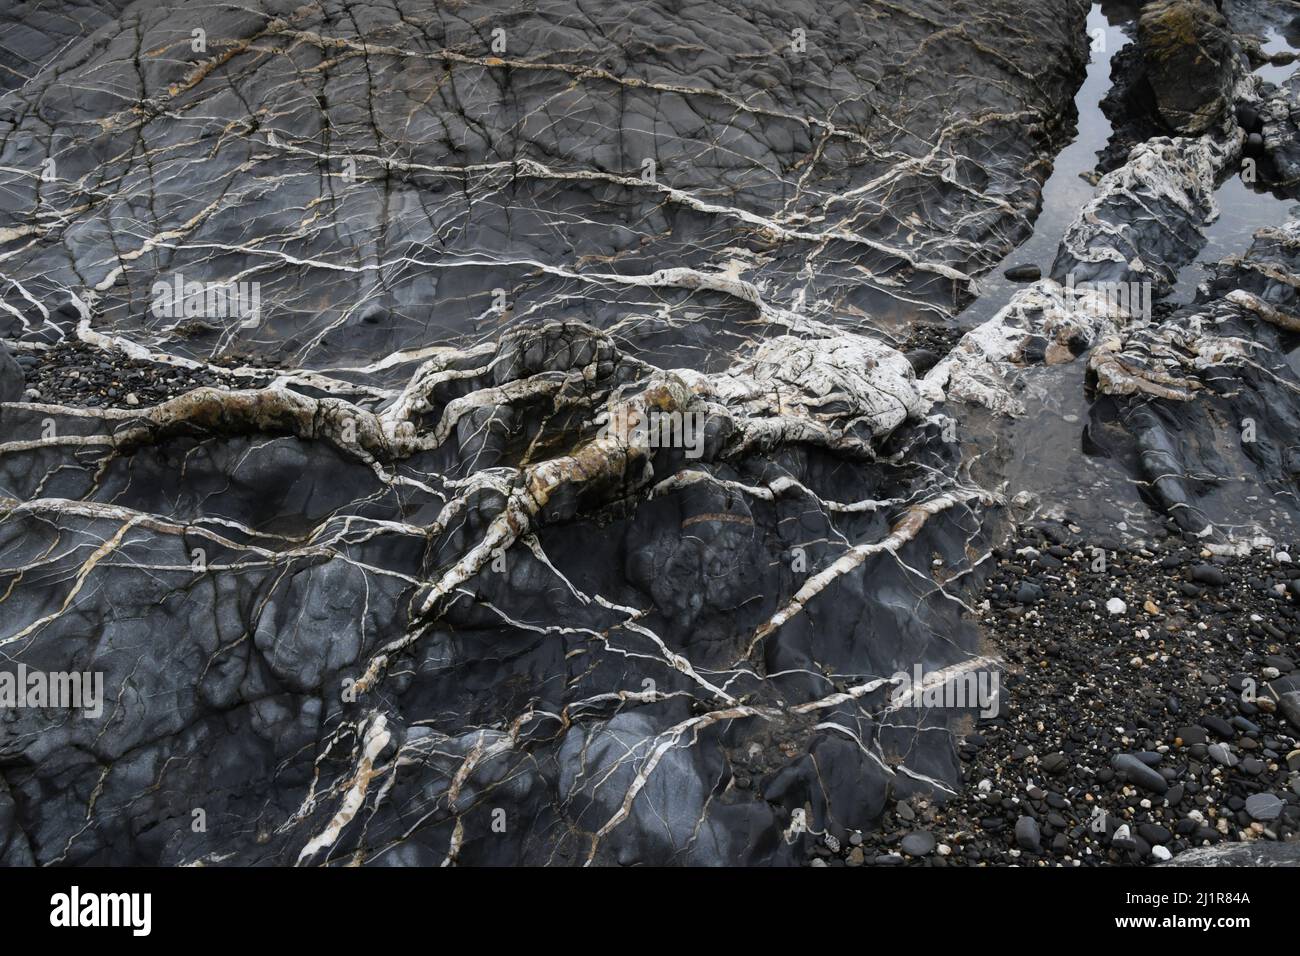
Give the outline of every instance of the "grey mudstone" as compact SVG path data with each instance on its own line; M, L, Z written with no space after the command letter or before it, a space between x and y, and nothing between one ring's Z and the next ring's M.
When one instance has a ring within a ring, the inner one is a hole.
M101 718L31 707L0 714L0 862L173 866L182 864L777 865L803 863L806 840L781 838L806 811L805 835L874 828L900 780L961 784L949 730L871 718L876 701L827 709L823 674L890 674L902 660L932 672L981 653L982 632L918 581L973 597L971 568L987 556L1002 507L965 478L965 453L932 429L933 389L916 377L951 352L959 313L1032 227L1088 55L1087 0L869 0L839 5L799 0L456 1L24 0L0 4L0 337L43 357L30 382L64 411L3 405L0 423L0 669L102 670L107 701ZM653 443L617 430L645 411L700 426ZM894 331L932 329L914 366ZM13 368L3 359L0 397L15 395Z

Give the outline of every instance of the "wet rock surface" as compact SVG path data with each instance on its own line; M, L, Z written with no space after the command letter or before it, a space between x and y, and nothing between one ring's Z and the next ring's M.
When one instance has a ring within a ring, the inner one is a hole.
M1220 536L1234 524L1250 523L1267 533L1286 534L1294 514L1293 500L1300 461L1294 459L1290 437L1300 425L1300 382L1286 357L1298 329L1295 285L1300 267L1300 223L1294 220L1280 229L1260 229L1250 250L1219 265L1195 302L1150 325L1131 329L1111 347L1091 354L1089 367L1099 375L1098 400L1092 405L1088 437L1100 452L1128 465L1147 496L1190 534Z
M889 792L951 787L959 774L946 714L894 717L886 677L906 661L959 670L981 660L978 631L949 592L987 551L992 494L970 483L928 413L935 397L897 345L949 316L1028 226L1085 52L1082 2L792 8L749 4L410 8L365 3L131 6L2 99L6 286L0 328L30 366L24 401L4 407L0 461L4 652L30 670L103 672L103 714L6 709L1 740L6 859L42 863L795 863L815 833L873 826Z
M1138 36L1144 63L1146 80L1152 90L1160 116L1173 131L1185 135L1201 134L1215 126L1232 109L1231 92L1238 70L1238 58L1226 20L1215 4L1206 0L1156 0L1145 5L1138 20Z

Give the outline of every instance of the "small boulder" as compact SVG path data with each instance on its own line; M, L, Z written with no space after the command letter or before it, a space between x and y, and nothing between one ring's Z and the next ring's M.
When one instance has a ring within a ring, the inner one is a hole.
M1231 32L1222 14L1208 0L1157 0L1146 5L1138 21L1138 40L1160 116L1174 132L1184 135L1199 135L1214 127L1228 115L1232 107L1232 91L1239 69L1239 60L1234 51Z

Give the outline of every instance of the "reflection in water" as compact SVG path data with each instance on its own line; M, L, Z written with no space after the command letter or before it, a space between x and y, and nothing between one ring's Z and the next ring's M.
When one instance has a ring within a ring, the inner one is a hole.
M978 283L982 295L957 317L962 326L971 327L988 320L1009 301L1019 285L1004 278L1003 270L1025 262L1039 265L1047 275L1065 229L1093 193L1093 187L1082 175L1095 169L1097 156L1111 137L1112 126L1099 107L1110 87L1110 59L1128 43L1135 10L1127 4L1093 4L1086 24L1094 47L1084 80L1074 100L1078 114L1076 137L1059 154L1043 190L1042 206L1031 236ZM1225 181L1216 193L1221 215L1205 229L1206 243L1194 261L1181 269L1170 297L1175 302L1189 302L1205 275L1204 266L1231 254L1246 251L1257 228L1285 223L1295 200L1245 183L1238 174ZM1283 31L1272 27L1263 30L1265 54L1300 51L1300 17ZM1262 78L1279 85L1293 74L1296 64L1280 66L1266 65L1255 72Z
M1004 464L1008 487L1036 495L1042 512L1064 514L1093 531L1125 536L1149 534L1160 520L1143 503L1133 482L1119 473L1112 462L1085 453L1083 435L1091 407L1085 386L1086 363L1040 368L1024 382L1038 412L1015 422L1009 446L1010 460ZM1128 43L1134 12L1130 5L1094 5L1088 19L1089 32L1100 29L1105 40L1097 45L1076 99L1078 130L1075 138L1059 155L1044 189L1042 209L1030 238L1007 257L994 273L979 281L985 293L958 318L963 325L972 326L991 318L1021 286L1004 279L1002 270L1013 264L1035 263L1048 272L1064 230L1095 190L1080 174L1092 171L1113 130L1099 106L1110 87L1110 59ZM1205 229L1206 243L1195 261L1180 271L1172 296L1173 301L1189 301L1204 276L1204 265L1247 250L1256 229L1285 222L1296 200L1256 189L1235 174L1217 189L1220 216ZM1291 39L1276 30L1269 31L1268 54L1292 49L1300 41L1300 28ZM1277 84L1291 75L1295 65L1263 67L1258 74ZM1063 500L1059 489L1069 487L1078 489Z
M1230 254L1243 253L1249 248L1254 232L1263 226L1280 225L1289 219L1295 200L1282 194L1276 194L1244 181L1239 173L1227 179L1215 192L1220 214L1205 230L1206 242L1194 261L1180 271L1171 296L1172 301L1188 302L1194 297L1197 284L1205 277L1204 265L1216 262ZM1295 51L1295 42L1300 42L1300 24L1292 24L1284 33L1270 27L1265 33L1266 40L1262 48L1268 54ZM1295 63L1283 66L1266 65L1256 70L1256 74L1269 82L1280 85L1287 80L1296 69Z
M1110 59L1130 41L1123 28L1132 22L1133 9L1125 4L1094 4L1087 18L1088 35L1092 40L1092 52L1084 80L1074 100L1078 115L1076 136L1058 155L1043 189L1041 208L1030 237L1013 251L993 270L978 281L981 296L958 316L958 322L967 327L981 324L1005 306L1020 285L1006 279L1002 272L1010 266L1025 263L1037 264L1048 274L1065 229L1093 193L1093 186L1081 176L1096 167L1097 153L1105 147L1112 133L1112 126L1099 107L1110 87Z

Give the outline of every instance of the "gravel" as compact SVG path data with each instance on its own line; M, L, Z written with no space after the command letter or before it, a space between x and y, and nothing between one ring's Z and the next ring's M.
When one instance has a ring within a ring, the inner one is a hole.
M129 358L119 351L101 349L70 339L45 349L19 353L17 360L25 375L23 401L81 407L133 408L155 405L200 387L259 388L272 380L272 374L227 376L204 369L196 369ZM247 364L242 360L230 360L227 364L233 367Z
M1300 675L1290 675L1300 652L1300 611L1292 584L1300 570L1266 552L1228 558L1210 555L1176 535L1138 545L1105 540L1105 570L1094 570L1094 543L1057 522L1019 530L996 557L984 587L980 618L1003 665L1000 712L973 722L958 748L963 776L956 795L943 800L915 794L889 801L877 829L863 835L867 861L902 850L906 866L1152 864L1196 848L1237 841L1295 841L1300 834L1300 749L1293 720L1300 717ZM914 855L906 849L920 825L948 851ZM1106 603L1114 597L1125 602L1129 614L1109 614Z

